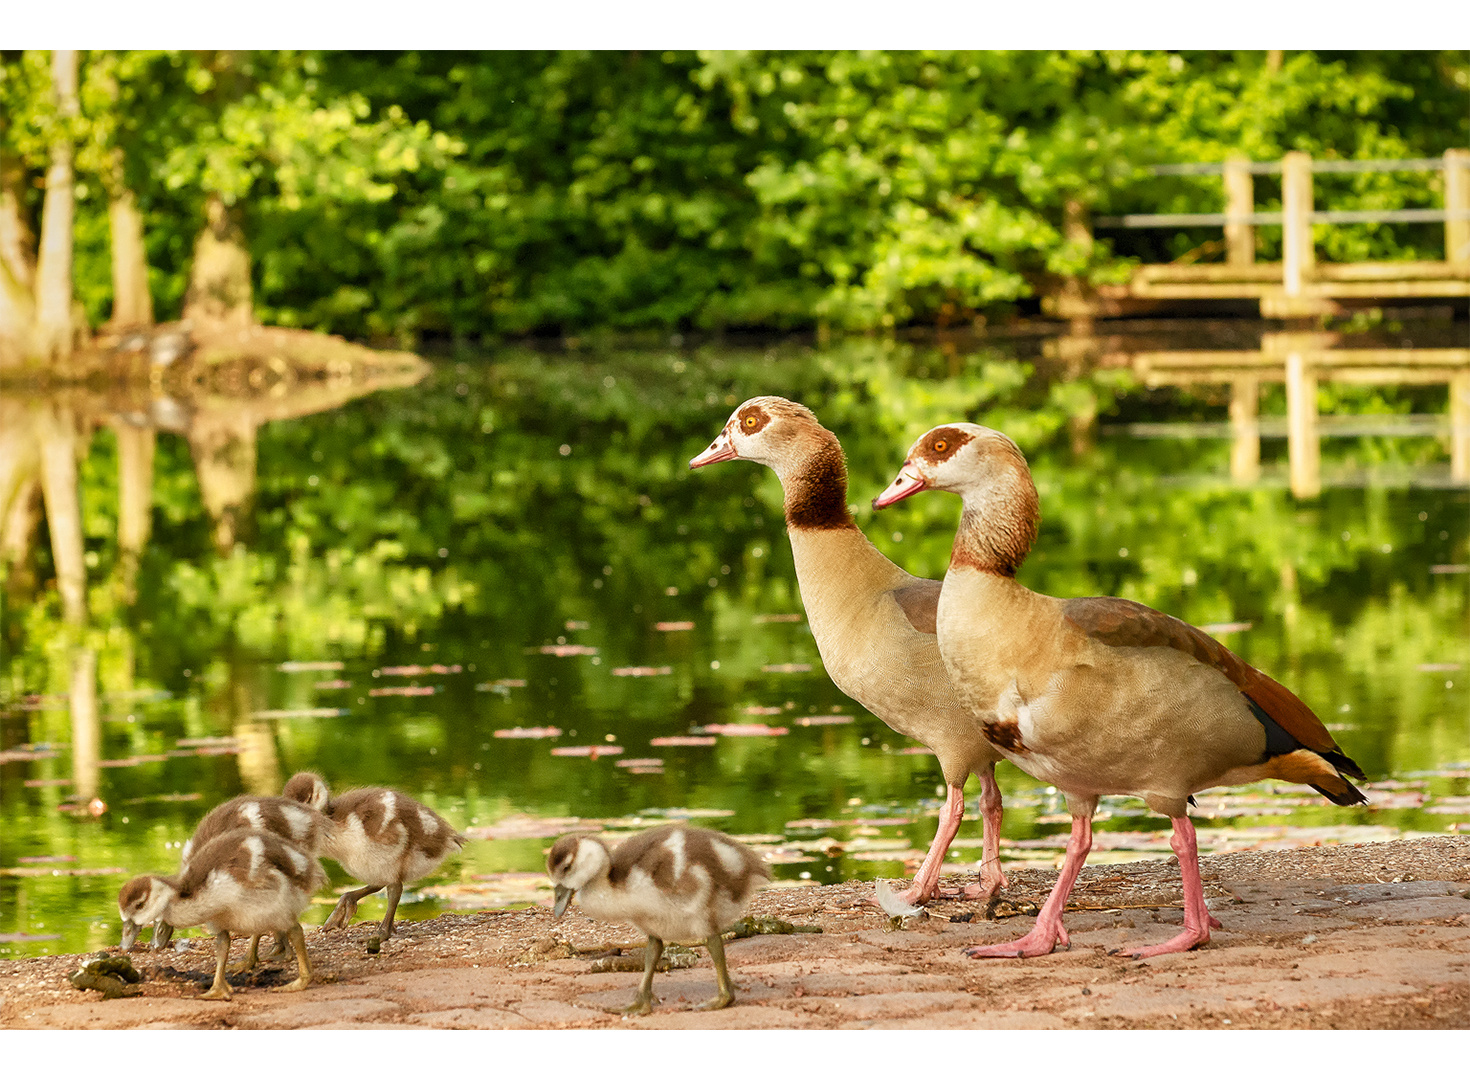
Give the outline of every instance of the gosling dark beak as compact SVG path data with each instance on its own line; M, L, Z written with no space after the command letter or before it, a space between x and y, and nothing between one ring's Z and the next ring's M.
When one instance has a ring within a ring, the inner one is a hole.
M122 934L120 944L121 949L125 952L131 949L137 938L140 930L140 924L130 920L124 920L122 927Z
M161 950L168 946L172 938L174 927L165 921L159 920L155 924L150 946L155 950Z
M554 903L553 912L554 918L561 918L575 891L564 886L558 885L554 887Z
M927 482L912 466L909 462L905 462L898 475L892 482L872 503L874 509L882 509L928 487Z

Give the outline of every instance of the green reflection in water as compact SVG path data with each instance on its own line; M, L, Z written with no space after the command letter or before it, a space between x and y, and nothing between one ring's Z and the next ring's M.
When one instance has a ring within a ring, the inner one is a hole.
M461 827L486 827L512 816L612 818L663 807L733 810L706 822L739 834L846 840L845 851L776 866L780 879L902 876L902 862L866 856L928 845L942 780L936 764L844 697L826 679L806 624L763 618L800 612L774 475L748 462L687 471L739 400L763 392L805 400L845 442L858 521L886 554L919 575L942 576L958 506L945 498L918 499L875 515L868 507L917 433L942 420L966 417L1010 432L1032 459L1045 519L1023 581L1053 595L1121 594L1199 624L1251 624L1219 631L1233 649L1299 691L1373 778L1419 786L1374 791L1379 808L1337 809L1320 800L1239 799L1210 824L1437 831L1470 817L1464 798L1470 749L1470 574L1470 504L1462 487L1332 486L1332 478L1382 464L1432 477L1444 474L1444 439L1371 437L1324 443L1325 495L1301 504L1283 490L1284 449L1266 442L1262 484L1232 486L1226 441L1134 439L1115 426L1136 420L1223 420L1225 398L1209 390L1144 391L1118 370L1059 381L1036 350L991 347L972 352L862 340L819 351L796 346L547 355L513 348L472 363L445 362L420 386L381 392L324 413L265 424L255 435L257 482L224 554L186 441L160 433L154 457L152 535L133 568L118 545L118 435L105 426L91 438L79 472L90 623L65 627L45 544L34 560L35 591L12 584L0 637L0 748L40 755L0 764L0 935L62 935L0 942L0 956L83 950L114 943L121 871L167 870L203 811L240 791L276 791L293 770L317 769L336 787L386 783L421 797ZM95 656L100 730L99 818L60 809L73 800L72 718L65 706L76 655ZM1026 844L1066 833L1059 799L1005 765L1007 856L1037 855ZM435 880L476 887L478 875L539 869L543 838L477 840ZM1332 388L1349 410L1443 412L1444 387ZM788 727L783 737L719 736L712 746L650 746L650 740L729 722ZM1167 829L1130 800L1111 800L1099 833ZM622 747L622 756L553 757L554 746ZM558 739L498 739L497 730L555 726ZM281 670L290 661L340 661L338 670ZM852 715L850 725L800 725L802 717ZM440 900L403 904L408 918L432 915ZM562 657L539 650L559 643L597 650ZM661 772L619 767L631 759L662 759ZM904 824L853 826L854 817L896 817ZM800 819L838 819L839 827L787 827ZM979 837L978 820L966 819L960 843Z

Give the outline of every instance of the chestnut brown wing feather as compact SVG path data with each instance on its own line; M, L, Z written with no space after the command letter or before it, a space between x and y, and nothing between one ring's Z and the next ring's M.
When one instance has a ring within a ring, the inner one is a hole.
M1288 734L1306 748L1324 755L1333 755L1334 763L1361 779L1361 770L1344 754L1319 719L1292 691L1241 659L1229 649L1194 626L1133 601L1108 597L1077 598L1063 603L1063 612L1068 621L1094 639L1115 647L1166 647L1181 651L1221 672Z
M937 633L937 609L942 583L931 579L917 579L894 590L892 594L910 624L919 632L932 635Z

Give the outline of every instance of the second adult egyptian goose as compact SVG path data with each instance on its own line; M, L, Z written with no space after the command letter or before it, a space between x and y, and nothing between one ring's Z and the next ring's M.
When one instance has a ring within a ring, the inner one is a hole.
M347 926L355 914L359 899L387 888L387 909L379 931L384 941L393 935L394 918L404 885L431 874L447 856L461 849L468 839L430 808L400 791L379 787L353 789L332 798L324 780L312 772L294 774L283 788L284 797L295 799L327 815L334 827L323 844L322 854L341 864L348 874L366 883L363 888L345 893L321 927L325 931Z
M665 825L633 835L611 850L599 837L574 833L558 838L548 854L548 872L554 886L554 916L560 918L574 894L585 913L594 918L631 922L648 936L644 976L636 999L620 1012L630 1016L648 1013L655 1000L651 990L654 971L666 940L704 939L716 968L717 995L696 1008L720 1010L735 999L723 949L722 933L743 915L755 893L770 877L769 869L750 848L717 831L682 825Z
M969 897L988 897L1006 884L998 857L1003 804L993 771L999 757L954 692L939 653L934 623L941 583L908 574L884 556L857 527L848 508L846 463L839 440L805 406L782 398L766 396L749 399L734 411L716 441L690 462L691 469L738 458L771 466L783 485L785 514L800 594L823 665L835 685L899 733L914 738L935 752L948 788L934 840L910 888L897 897L907 904L921 904L937 895L945 855L960 826L964 807L963 786L972 772L979 778L983 834L980 882L959 892Z
M1365 777L1299 697L1193 626L1132 601L1107 596L1065 600L1034 593L1014 577L1036 537L1040 503L1026 461L1016 444L998 431L958 422L932 429L914 443L897 478L873 503L880 508L927 488L958 493L964 504L937 610L938 645L957 691L996 748L1021 768L1066 794L1073 824L1060 876L1032 931L1018 941L967 950L974 957L1042 955L1069 941L1060 916L1091 845L1091 818L1101 794L1132 794L1171 819L1185 898L1184 930L1166 943L1126 950L1139 957L1186 950L1208 941L1213 921L1205 906L1194 827L1185 813L1191 794L1206 788L1273 778L1310 785L1337 805L1367 801L1347 777Z
M141 875L132 879L119 892L119 910L123 925L122 948L130 948L142 925L162 919L174 926L204 925L216 935L216 970L213 985L202 997L226 1001L233 994L225 978L231 934L249 934L255 939L271 931L290 940L298 958L298 978L280 990L302 990L310 983L312 972L299 919L326 878L318 861L274 833L239 828L216 836L192 852L187 868L176 876Z

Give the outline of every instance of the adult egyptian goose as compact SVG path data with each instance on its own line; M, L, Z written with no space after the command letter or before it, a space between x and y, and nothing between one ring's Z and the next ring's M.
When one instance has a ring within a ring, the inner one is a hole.
M195 849L185 870L171 878L146 874L133 878L119 892L119 910L123 924L122 948L130 949L142 925L162 918L173 926L205 925L216 937L216 970L213 985L202 997L217 1000L230 999L232 992L225 979L231 933L257 936L272 931L290 940L298 962L298 979L278 989L293 991L308 987L312 974L299 917L327 880L318 861L272 832L239 828L219 835Z
M704 939L716 968L718 994L696 1008L720 1010L735 999L720 934L743 915L755 893L771 877L768 868L752 850L720 832L682 825L665 825L636 834L611 850L599 837L573 833L559 838L548 853L548 872L554 886L554 916L560 918L574 894L585 913L594 918L630 922L648 936L644 975L637 997L621 1013L632 1016L648 1013L655 1000L651 991L654 970L667 940Z
M361 898L387 888L387 910L379 931L384 941L393 935L393 921L404 886L433 872L448 855L461 849L468 839L430 808L400 791L379 787L353 789L332 798L324 780L312 772L294 774L283 788L283 796L299 801L326 815L334 827L324 840L322 854L338 862L348 874L366 883L363 888L344 894L321 928L326 931L349 925Z
M1014 764L1066 794L1073 824L1060 876L1032 931L1018 941L966 950L971 957L1040 956L1069 941L1060 916L1091 845L1091 818L1101 794L1133 794L1173 821L1172 847L1180 862L1185 907L1184 930L1166 943L1126 950L1139 957L1186 950L1209 941L1212 918L1205 907L1194 829L1185 811L1192 794L1206 788L1273 778L1310 785L1339 806L1367 801L1347 777L1365 778L1308 707L1287 689L1193 626L1131 601L1106 596L1065 600L1034 593L1014 578L1036 537L1040 506L1027 464L1018 447L1003 434L971 423L935 427L913 444L898 477L873 503L880 508L927 488L960 494L964 506L936 616L940 651L961 699L979 720L990 742Z
M186 872L193 852L224 832L238 829L260 829L280 836L310 856L319 856L324 837L333 827L330 821L317 811L294 800L279 796L244 795L233 798L213 808L199 823L190 839L183 843L180 872ZM173 927L163 919L154 924L152 947L157 950L166 947L172 937ZM253 966L257 959L258 937L252 939L247 957L247 966ZM279 937L273 955L285 955L287 939Z
M823 665L834 684L896 731L917 740L935 752L948 788L936 835L911 887L897 897L907 904L921 904L936 896L945 855L961 824L964 806L963 787L971 772L979 777L983 836L980 882L955 894L986 898L1006 884L998 857L1003 801L993 773L999 757L955 694L939 653L934 623L941 583L907 574L878 551L856 525L848 508L846 462L838 439L804 406L779 397L756 397L738 407L712 445L690 461L691 469L738 458L771 466L782 483L786 518L800 594Z

